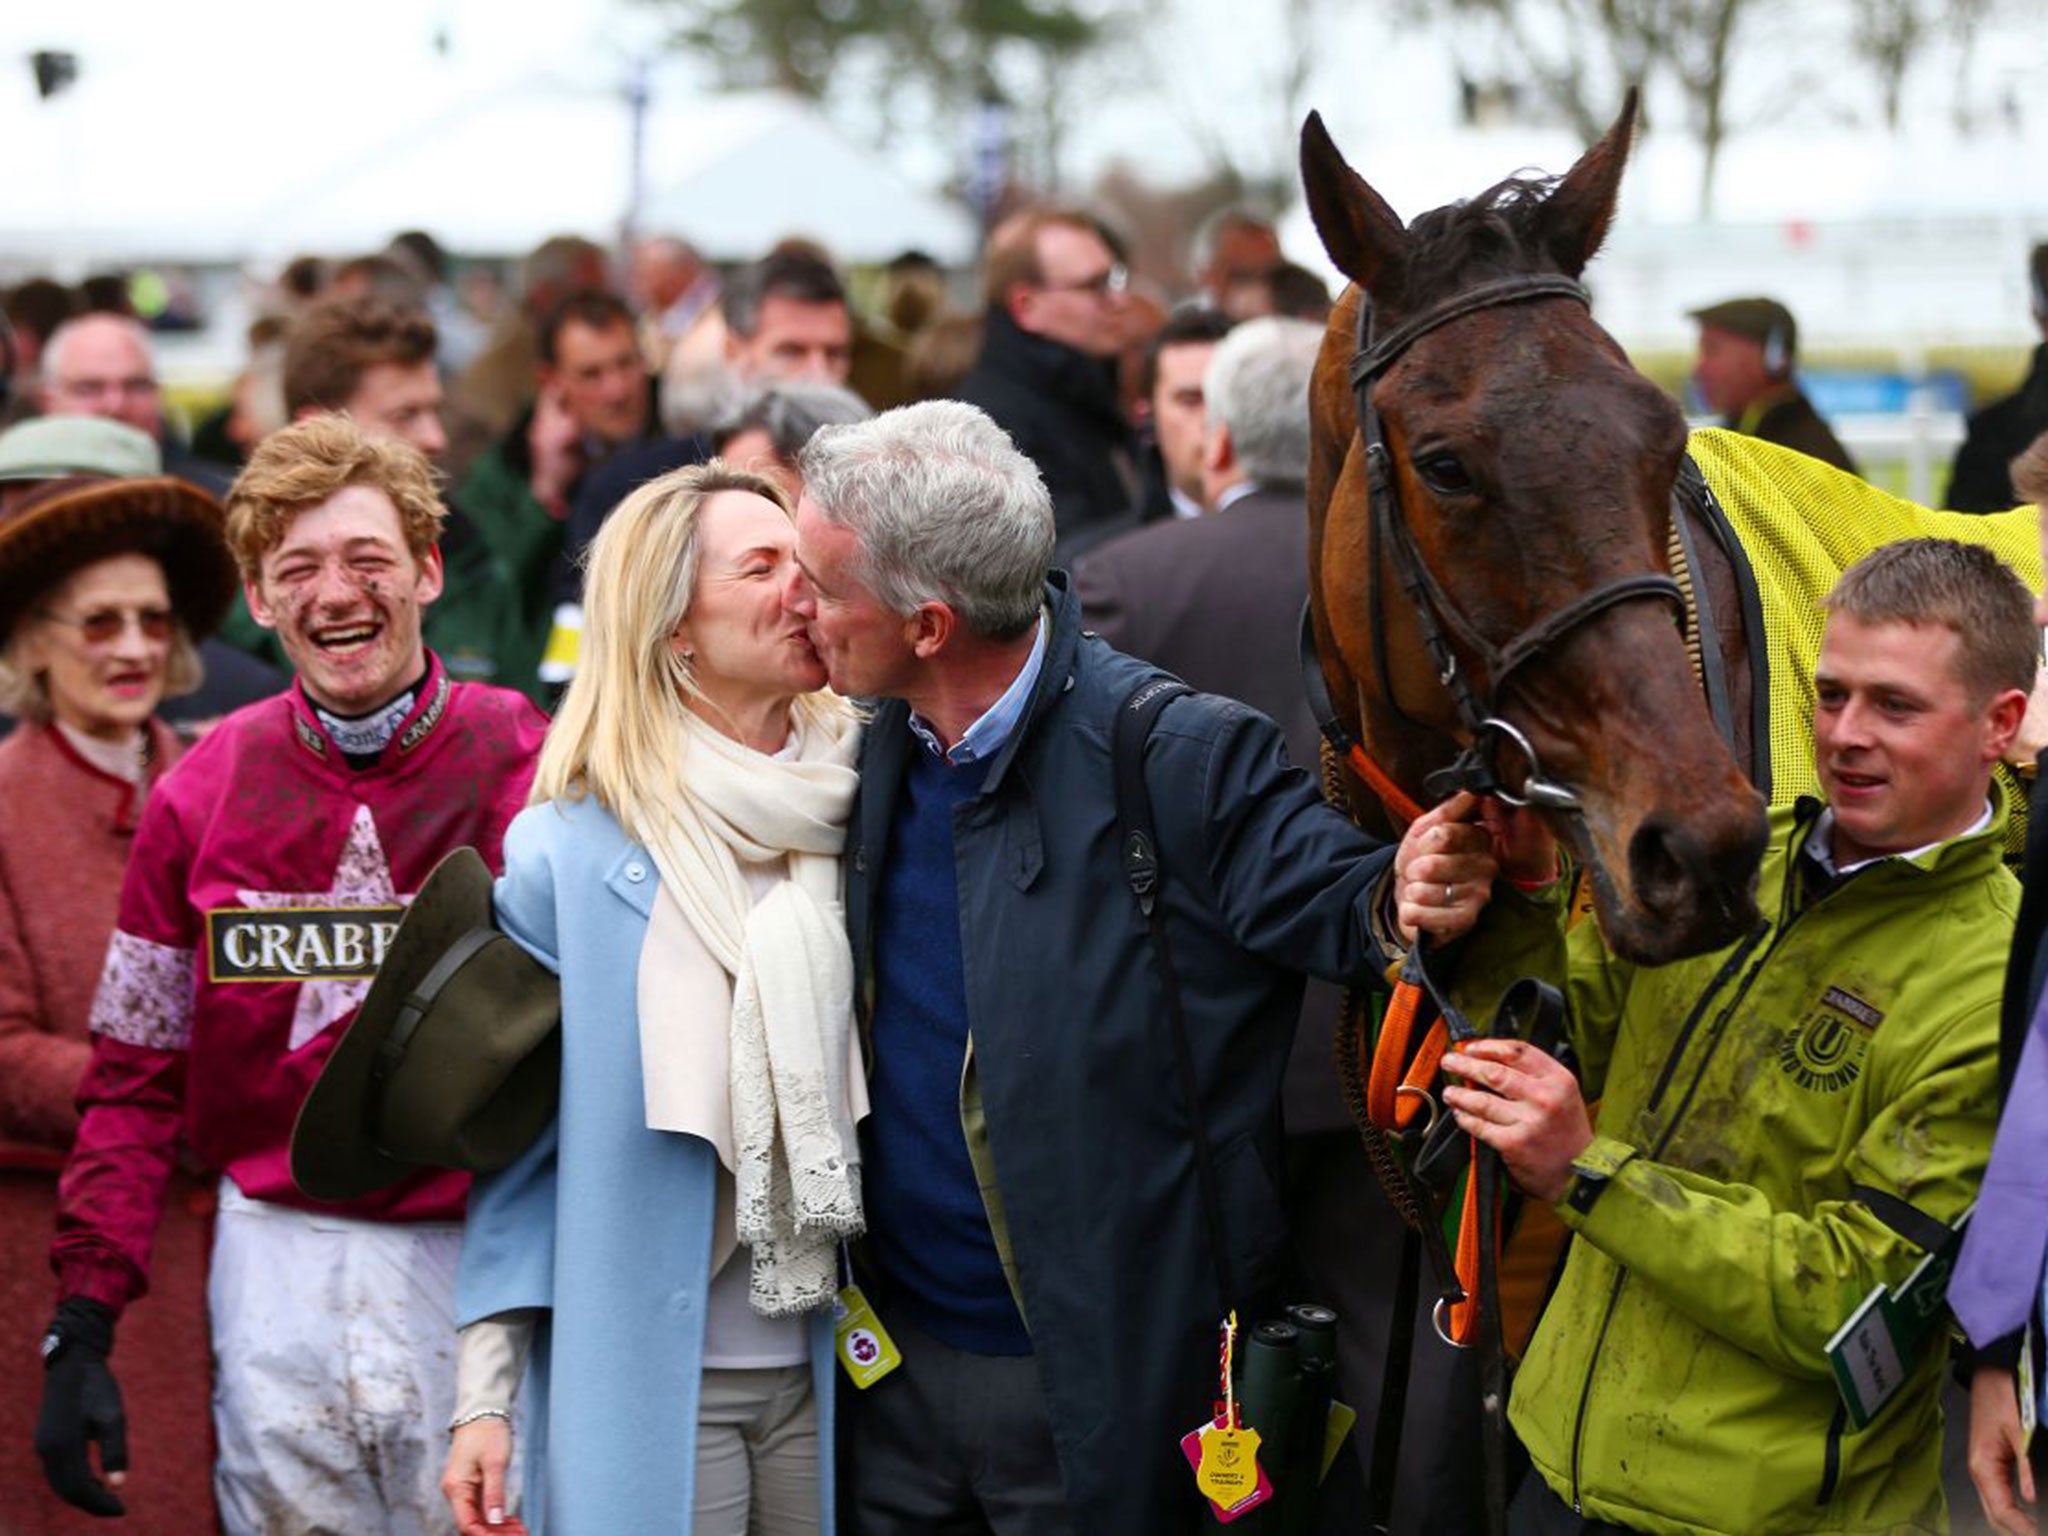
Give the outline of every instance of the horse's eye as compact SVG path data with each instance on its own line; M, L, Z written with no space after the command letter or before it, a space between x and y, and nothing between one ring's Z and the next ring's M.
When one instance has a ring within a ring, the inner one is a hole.
M1475 488L1473 480L1458 457L1449 453L1433 453L1418 459L1414 466L1418 475L1431 490L1443 495L1463 495L1471 493Z

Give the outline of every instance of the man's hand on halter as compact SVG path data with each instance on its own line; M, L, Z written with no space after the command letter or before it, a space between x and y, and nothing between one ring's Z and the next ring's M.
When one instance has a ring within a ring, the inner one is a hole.
M1519 1039L1475 1038L1443 1057L1442 1070L1457 1082L1443 1088L1443 1102L1453 1113L1460 1128L1497 1151L1514 1182L1532 1197L1553 1203L1562 1198L1572 1178L1572 1162L1592 1140L1592 1126L1577 1082L1571 1071L1541 1049Z
M1556 877L1555 843L1539 816L1461 791L1411 823L1397 851L1393 867L1396 920L1403 941L1413 945L1419 932L1441 942L1461 936L1474 926L1491 895L1494 878L1501 873L1523 885L1545 885Z

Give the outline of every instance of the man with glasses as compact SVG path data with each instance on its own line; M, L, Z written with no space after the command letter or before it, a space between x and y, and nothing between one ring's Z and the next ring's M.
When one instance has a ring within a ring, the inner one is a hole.
M132 318L108 313L90 313L64 322L51 335L43 350L40 402L43 413L52 416L92 416L118 421L147 433L162 446L165 473L191 482L217 496L225 496L230 477L224 470L191 457L167 430L161 393L146 330Z
M1117 389L1117 358L1125 343L1128 274L1095 221L1077 211L1032 211L1003 222L991 235L984 264L985 334L980 361L961 387L959 398L983 408L1040 469L1052 498L1057 541L1055 560L1062 564L1075 548L1126 522L1139 494L1134 436L1122 410Z

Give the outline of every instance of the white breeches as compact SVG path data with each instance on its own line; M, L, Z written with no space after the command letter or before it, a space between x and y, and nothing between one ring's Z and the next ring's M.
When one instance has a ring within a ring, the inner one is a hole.
M312 1214L248 1198L224 1178L209 1283L209 1304L215 1364L214 1415L219 1452L213 1481L227 1536L417 1536L454 1530L439 1485L454 1397L456 1337L451 1308L462 1233L459 1223L394 1224Z

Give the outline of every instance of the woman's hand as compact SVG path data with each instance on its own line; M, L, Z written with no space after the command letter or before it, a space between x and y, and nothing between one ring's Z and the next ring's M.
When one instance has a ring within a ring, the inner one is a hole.
M1989 1526L2003 1536L2024 1536L2037 1530L2033 1509L2036 1493L2020 1416L2015 1373L1995 1367L1980 1367L1972 1374L1966 1463ZM2013 1497L2015 1480L2023 1505Z
M510 1460L512 1440L509 1422L497 1417L481 1417L454 1430L441 1484L461 1536L526 1536L522 1521L506 1516L505 1479Z

